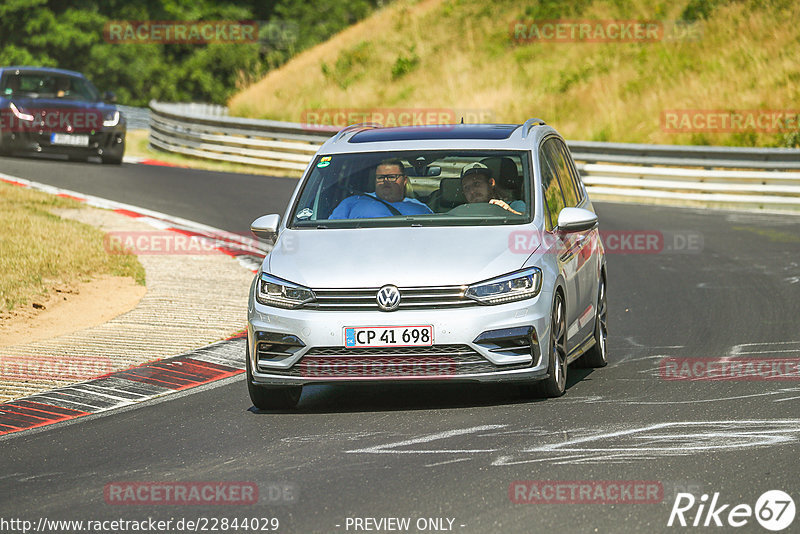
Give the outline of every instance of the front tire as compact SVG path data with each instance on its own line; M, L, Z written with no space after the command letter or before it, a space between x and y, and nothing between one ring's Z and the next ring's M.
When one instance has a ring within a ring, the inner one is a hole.
M542 398L553 398L562 396L565 392L568 368L566 350L566 326L565 309L563 298L560 293L556 293L555 301L551 315L550 334L548 347L549 361L547 378L524 387L523 393L527 396Z
M258 386L253 383L253 378L250 366L250 362L249 343L246 354L246 375L248 392L252 403L257 409L262 410L288 409L296 407L302 394L302 386Z
M585 367L598 368L608 365L607 352L607 313L606 286L604 277L600 277L594 335L595 343L581 358L581 362Z
M124 140L120 143L111 150L102 154L101 158L102 164L107 164L120 165L122 162L125 148L125 144Z

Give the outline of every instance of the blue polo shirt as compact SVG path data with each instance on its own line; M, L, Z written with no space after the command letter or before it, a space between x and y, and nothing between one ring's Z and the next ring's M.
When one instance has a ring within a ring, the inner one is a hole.
M392 217L393 215L389 209L382 201L378 200L375 193L366 193L362 195L352 196L345 199L335 208L328 219L345 219ZM401 201L388 203L404 215L413 215L432 214L433 212L425 204L415 199L409 198L405 198Z
M527 208L527 207L524 201L520 200L516 200L514 201L509 203L509 207L512 209L521 213L525 213Z

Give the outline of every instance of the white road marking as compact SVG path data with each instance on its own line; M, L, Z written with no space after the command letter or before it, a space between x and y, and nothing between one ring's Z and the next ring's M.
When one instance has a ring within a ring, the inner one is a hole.
M779 353L782 352L800 352L800 341L784 341L780 342L768 342L746 343L734 345L729 352L729 356L737 356L741 354ZM781 345L795 345L797 349L790 349L786 350L780 349L752 350L744 350L750 347L767 347L778 346Z
M425 465L424 467L431 467L461 462L470 460L472 458L457 458L459 459L448 460Z
M731 450L779 445L798 441L800 434L800 420L727 420L723 421L692 421L663 423L602 433L526 449L517 455L503 455L494 460L491 465L513 465L546 461L557 463L597 463L610 460L627 461L686 455L702 452ZM565 457L555 457L560 452L566 453ZM598 446L584 446L595 442ZM536 457L524 457L531 454Z
M745 395L740 395L707 399L679 400L681 401L669 400L649 401L628 399L622 400L610 399L596 401L619 404L654 405L660 405L669 404L673 405L680 404L690 404L736 400L766 396L770 396L779 395L796 391L800 391L800 388L790 388ZM772 400L775 402L779 402L799 397L790 397L792 398Z
M401 447L440 440L463 435L472 434L486 430L492 430L500 428L504 428L508 425L484 425L469 428L453 430L427 435L392 443L359 449L344 451L348 453L394 454L431 454L454 453L484 453L495 452L497 449L453 449L431 450L395 450L399 447Z
M733 451L741 449L783 445L800 441L800 419L795 419L781 420L749 420L693 421L666 422L616 430L594 431L577 438L558 439L560 433L549 433L551 442L524 449L517 452L501 454L491 461L492 466L501 466L531 463L578 464L609 462L630 462L716 451ZM508 428L509 425L486 425L469 428L447 431L376 446L346 451L350 453L385 454L443 454L450 455L500 452L500 448L472 449L443 448L433 450L423 449L401 448L501 428ZM437 463L426 464L427 467L473 459L469 457L447 459ZM501 433L481 434L481 438L498 437L514 430ZM548 438L538 438L539 444Z

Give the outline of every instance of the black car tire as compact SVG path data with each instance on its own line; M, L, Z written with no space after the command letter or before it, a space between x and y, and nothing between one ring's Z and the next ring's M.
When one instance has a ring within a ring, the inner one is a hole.
M595 343L579 360L583 367L599 368L607 365L607 311L606 290L605 277L601 276L599 282L597 308L596 313L594 337Z
M556 292L551 317L550 333L548 346L548 375L545 379L523 386L523 395L527 397L544 398L553 398L562 396L565 392L567 376L566 329L565 307L561 293Z
M288 409L296 407L300 399L302 392L302 386L258 386L253 383L253 378L250 366L250 362L249 345L246 354L246 375L248 391L251 401L256 408L260 410Z
M101 158L103 164L111 164L118 165L122 163L125 147L125 143L123 139L123 142L114 147L114 149L110 150L102 155Z

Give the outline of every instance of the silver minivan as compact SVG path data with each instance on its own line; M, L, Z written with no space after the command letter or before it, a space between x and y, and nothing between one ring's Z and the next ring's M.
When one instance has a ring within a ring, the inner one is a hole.
M593 207L563 138L538 118L519 125L449 125L385 128L374 125L353 125L340 131L319 149L293 194L284 217L268 214L251 223L251 231L274 246L261 265L250 289L247 331L247 386L253 404L260 409L289 408L299 403L303 385L363 382L513 382L529 396L556 397L565 392L568 367L575 359L592 368L607 365L606 261Z

